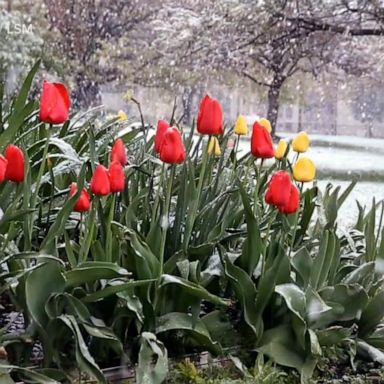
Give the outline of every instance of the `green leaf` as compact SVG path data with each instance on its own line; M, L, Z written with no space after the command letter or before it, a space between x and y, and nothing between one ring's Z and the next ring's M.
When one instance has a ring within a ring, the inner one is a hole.
M130 229L126 229L124 234L127 241L128 260L128 264L130 268L134 274L136 279L147 279L158 278L160 265L159 266L159 261L145 242L141 240L138 236L134 231Z
M284 325L265 331L260 345L257 349L258 352L265 354L277 363L284 366L296 368L300 373L304 365L306 354L298 346L296 342L296 338L289 325Z
M313 262L311 257L308 251L305 247L302 247L295 253L291 260L291 263L300 276L302 278L304 287L308 285L310 279L312 268Z
M76 346L76 361L80 369L88 373L96 378L98 382L104 384L108 384L102 372L90 354L81 332L75 318L70 315L63 315L57 318L62 321L71 331L73 335Z
M367 305L363 311L359 323L359 335L366 335L370 333L379 325L382 320L384 316L384 287L381 287L376 293L369 301Z
M195 319L190 315L186 313L171 312L158 318L157 320L156 333L157 334L164 332L184 330L189 332L194 335L197 342L198 346L208 349L216 353L219 353L221 349L219 345L212 340L207 328L204 324L200 319Z
M140 348L138 362L138 366L136 372L136 379L137 383L156 384L161 384L166 377L168 370L168 358L167 351L163 344L158 340L154 334L147 332L142 332L140 339Z
M26 379L33 380L33 383L44 384L59 384L59 381L54 380L47 376L42 373L37 372L30 369L17 366L0 362L0 382L3 384L10 384L15 382L10 378L4 378L1 370L11 371L15 371L22 375Z
M260 227L258 222L252 210L249 198L240 180L238 184L239 185L240 193L242 201L244 208L244 212L247 225L247 237L244 243L242 253L238 260L239 265L245 270L246 270L251 277L259 261L264 249L264 245L261 239L260 231Z
M121 267L114 263L108 262L102 262L90 261L88 262L84 262L79 264L74 268L70 270L65 273L65 277L68 285L74 286L83 284L91 282L102 279L110 279L122 277L127 277L131 274L125 269Z
M340 326L333 326L328 328L316 331L317 335L320 345L328 347L337 346L352 335L352 328L347 328Z
M28 311L33 319L44 329L44 327L47 323L48 319L45 309L45 304L51 294L64 292L65 281L61 272L61 268L59 264L55 262L48 262L41 265L29 273L26 279L25 286L25 294Z
M181 289L187 293L197 298L206 300L214 304L218 305L222 305L226 306L230 303L223 299L222 299L217 296L210 293L203 287L198 284L184 279L176 276L165 274L161 276L159 287L159 289L169 284L176 284Z
M118 281L109 281L110 285L104 288L93 293L89 294L82 298L82 302L93 302L97 301L114 294L121 293L127 290L130 290L135 287L144 286L148 285L156 281L156 279L152 279L148 280L144 280L124 282Z
M257 337L259 336L259 330L258 326L259 318L256 311L256 288L253 282L247 273L242 268L235 266L226 254L222 259L226 276L227 276L236 294L237 299L239 300L242 308L245 321Z

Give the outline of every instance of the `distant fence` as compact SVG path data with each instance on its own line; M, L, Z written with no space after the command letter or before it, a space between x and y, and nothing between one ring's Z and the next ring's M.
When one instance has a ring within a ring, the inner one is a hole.
M300 124L294 121L285 122L279 121L277 124L277 131L288 132L297 132L301 130L304 130L310 133L330 135L345 135L363 137L384 138L384 123L373 123L371 126L366 123L357 122L353 124L329 124L327 125L323 122L303 122Z

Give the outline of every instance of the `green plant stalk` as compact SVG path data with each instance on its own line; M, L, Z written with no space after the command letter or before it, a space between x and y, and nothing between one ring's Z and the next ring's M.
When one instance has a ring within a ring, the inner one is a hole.
M42 177L44 173L47 159L49 146L52 127L51 123L47 129L46 127L46 139L43 151L42 159L36 179L35 190L32 196L30 208L35 209L39 192ZM29 229L28 234L30 238L28 240L31 245L31 239L33 231L34 223L34 214L31 215L29 222Z
M112 238L112 223L114 215L115 210L116 194L117 193L113 193L111 197L111 203L107 221L106 230L107 231L106 236L106 255L107 261L111 262L113 261L112 252L112 247L113 243Z
M90 249L94 231L95 227L95 219L97 207L99 201L99 197L97 195L92 203L92 207L90 215L88 217L86 228L88 228L88 230L87 234L84 234L84 238L82 242L79 254L79 262L85 262Z
M256 182L254 194L254 215L259 214L258 209L258 205L257 203L259 199L259 191L261 176L262 169L264 161L264 159L261 159L260 165L258 169L255 164L256 178Z
M153 208L152 213L151 220L151 224L155 225L154 224L156 220L157 213L160 197L160 187L158 187L156 194ZM164 176L165 164L163 163L162 165L160 179L159 186L161 186L163 183Z
M164 216L164 220L166 220L166 228L164 228L162 224L162 235L160 249L159 260L160 264L159 275L159 281L163 274L164 262L164 256L166 240L168 230L169 226L169 214L170 206L172 191L173 180L175 172L175 165L171 165L170 177L167 185L166 196Z
M293 215L295 215L293 231L292 230L292 235L290 247L289 252L289 257L290 259L291 255L295 242L295 239L297 230L298 220L299 215L299 211L298 211Z
M192 207L190 215L191 220L189 228L186 228L183 244L183 249L185 253L188 247L193 228L196 219L197 211L203 186L203 183L205 175L206 167L208 160L208 147L211 137L210 135L204 150L203 151L203 155L202 164L199 176L199 180L197 190L197 196L195 201Z
M235 152L234 156L233 169L234 175L236 176L237 158L237 155L239 146L240 138L242 136L238 135L237 134L237 139L235 147Z

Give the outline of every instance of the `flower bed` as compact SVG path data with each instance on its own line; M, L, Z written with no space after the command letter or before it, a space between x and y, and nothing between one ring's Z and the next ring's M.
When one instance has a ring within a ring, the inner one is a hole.
M256 121L252 128L250 154L238 157L235 146L227 145L235 136L237 144L249 130L241 116L233 128L224 127L221 104L208 96L202 100L196 128L185 134L172 115L170 122L160 120L154 137L149 135L150 125L143 123L137 128L127 129L129 123L122 114L111 120L102 120L91 111L79 117L69 115L70 101L65 86L45 82L40 103L28 99L28 92L38 67L38 63L26 79L18 95L12 100L3 100L1 106L0 148L4 154L0 162L0 206L3 213L0 220L0 283L3 308L22 314L24 327L20 333L8 332L12 324L9 320L0 333L0 372L6 380L28 379L34 382L73 382L79 371L101 383L107 382L103 369L111 366L136 364L136 378L139 383L162 383L167 375L169 358L207 351L216 356L225 356L229 349L246 364L254 365L255 357L297 370L303 383L309 382L325 349L336 346L349 353L352 363L358 355L383 364L383 284L381 260L384 255L383 225L375 222L377 209L383 217L383 204L374 202L369 212L362 208L355 226L347 234L337 230L337 212L353 187L353 183L343 191L330 185L321 193L315 185L304 190L303 183L315 180L315 164L303 154L311 143L304 132L290 142L282 141L274 148L267 119ZM43 361L32 369L32 348L41 344ZM276 159L264 166L265 158Z

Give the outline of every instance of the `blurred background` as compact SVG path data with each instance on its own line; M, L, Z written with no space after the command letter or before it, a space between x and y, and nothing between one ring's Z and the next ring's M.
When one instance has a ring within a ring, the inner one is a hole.
M6 78L7 91L10 95L17 87L21 75L40 56L43 60L42 78L64 81L71 91L75 109L82 110L103 104L108 114L124 110L132 120L138 119L137 108L131 101L133 97L140 102L146 120L154 125L159 118L169 118L176 98L177 115L186 126L191 125L196 116L200 99L207 92L222 102L227 124L232 125L240 113L246 115L251 124L258 116L266 116L272 123L276 135L289 137L300 130L306 130L311 134L313 145L310 154L318 164L320 179L326 180L332 178L343 184L354 177L361 179L354 195L368 202L374 196L384 199L384 1L376 0L170 0L0 0L0 73Z

